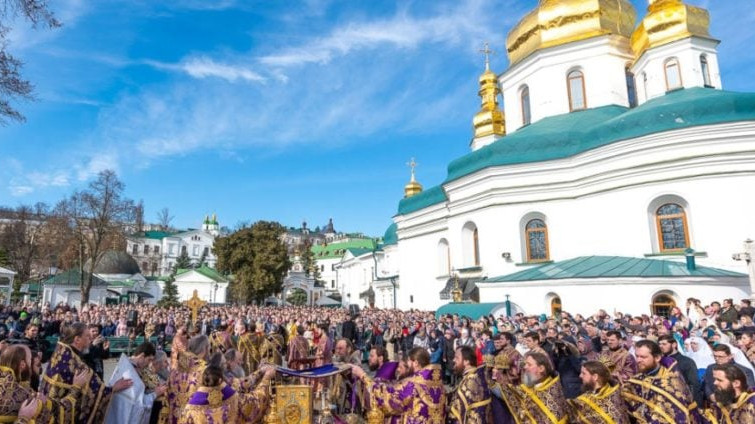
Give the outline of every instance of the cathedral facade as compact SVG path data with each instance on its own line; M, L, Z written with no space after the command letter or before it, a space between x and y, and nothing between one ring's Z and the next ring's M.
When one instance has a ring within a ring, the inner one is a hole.
M474 131L469 153L450 162L446 180L424 190L413 175L394 217L392 253L395 272L390 284L396 308L435 310L458 294L463 301L496 303L508 300L514 310L540 314L562 309L575 313L592 313L609 305L630 313L665 313L691 296L707 302L728 298L740 299L751 296L751 281L746 264L733 259L747 238L755 238L755 198L751 193L755 185L755 94L723 91L717 56L718 41L708 33L710 17L706 10L675 0L651 0L646 16L639 21L629 0L543 0L508 33L506 48L510 64L506 71L497 75L488 66L479 79L482 107L473 119ZM387 285L375 276L372 286Z

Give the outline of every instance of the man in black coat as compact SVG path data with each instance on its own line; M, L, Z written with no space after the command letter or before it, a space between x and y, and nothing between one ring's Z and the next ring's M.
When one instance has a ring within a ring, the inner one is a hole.
M752 371L747 367L741 365L735 362L732 352L728 345L720 344L713 347L713 355L716 364L709 365L706 370L704 376L704 387L703 387L705 398L713 400L714 393L715 389L713 375L713 367L717 364L719 365L732 364L743 371L747 380L747 390L752 389L755 385L755 378Z
M702 405L703 398L703 394L701 390L701 383L698 377L697 365L692 359L681 354L678 350L678 341L672 336L667 334L659 337L658 344L664 356L672 358L676 361L676 365L675 369L680 373L689 387L698 405Z
M355 345L357 341L357 329L354 320L355 317L352 315L349 319L342 324L342 338L346 339L350 341Z
M109 358L110 354L109 347L109 342L100 334L100 326L96 324L90 324L88 327L88 331L90 331L92 343L88 351L81 356L83 360L102 380L104 372L104 360Z

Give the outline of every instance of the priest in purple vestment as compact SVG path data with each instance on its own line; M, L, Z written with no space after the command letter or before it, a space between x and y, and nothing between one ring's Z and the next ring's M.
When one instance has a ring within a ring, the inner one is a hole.
M493 418L491 406L491 395L486 379L484 366L478 367L476 354L475 350L468 346L461 346L456 349L454 360L454 371L457 375L461 375L461 380L453 394L451 399L448 424L484 424L493 422Z
M430 358L426 348L416 347L409 352L409 364L413 372L412 376L397 383L377 382L370 378L362 368L357 366L352 366L352 374L363 382L375 401L377 406L393 415L401 415L401 422L405 424L445 424L445 408L446 400L445 391L442 381L442 372L440 366L430 363Z

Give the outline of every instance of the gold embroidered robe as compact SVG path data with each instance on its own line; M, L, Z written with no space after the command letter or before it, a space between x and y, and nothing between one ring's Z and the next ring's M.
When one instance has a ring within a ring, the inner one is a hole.
M631 378L637 373L637 365L634 356L630 354L628 350L622 347L613 352L609 349L604 350L598 354L598 360L606 365L614 378L615 378L621 383L622 383Z
M81 371L91 370L88 365L84 362L73 348L59 341L42 378L39 392L54 402L65 404L73 397L77 398L73 421L78 424L98 424L104 421L111 398L112 392L111 387L106 387L104 383L96 373L92 372L92 377L82 391L73 385L73 379L75 374Z
M190 397L200 385L202 375L207 365L206 361L187 351L179 353L176 369L172 370L170 376L168 383L167 397L168 409L169 414L168 419L168 424L176 424L183 409Z
M508 402L512 405L512 412L515 416L516 421L521 424L566 424L568 420L568 404L564 395L559 376L546 378L532 387L522 384L517 386L509 385L504 388L504 396L508 396L512 399Z
M237 350L242 354L242 365L247 375L251 374L257 369L259 361L259 356L257 347L256 347L252 338L252 334L248 333L244 333L237 339Z
M250 393L243 393L226 384L216 387L199 387L192 395L182 412L179 424L220 424L253 423L261 421L267 409L269 398L266 388L267 380L263 379L259 387Z
M625 403L621 396L620 385L606 385L602 387L596 392L585 393L571 401L573 415L572 422L583 424L629 424L630 422Z
M0 423L23 423L27 424L40 423L46 423L69 424L75 422L75 405L81 394L80 390L72 390L70 394L59 402L48 399L44 402L40 402L35 415L31 420L17 417L18 413L24 401L38 396L26 383L19 383L16 379L13 370L0 365Z
M689 388L681 375L671 368L660 366L656 371L646 374L640 374L626 381L622 387L622 396L627 404L628 412L638 424L693 424L698 421L699 413Z
M731 405L727 407L721 405L717 402L704 412L704 418L711 424L755 424L755 393L744 392L740 394L737 400Z
M402 424L445 424L445 408L446 402L445 389L443 385L441 368L437 365L432 364L424 368L410 377L395 383L376 382L365 376L362 380L374 399L378 407L389 415L400 415Z
M452 396L450 406L450 415L447 422L457 424L485 424L493 422L493 418L491 406L491 395L485 374L485 366L467 369Z

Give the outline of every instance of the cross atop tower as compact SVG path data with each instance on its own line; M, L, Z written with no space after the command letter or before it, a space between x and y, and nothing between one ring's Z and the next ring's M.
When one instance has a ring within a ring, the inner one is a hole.
M407 167L408 165L411 169L411 180L412 182L415 181L415 169L418 164L416 163L414 158L411 158L410 162L407 163Z
M489 63L489 56L495 54L495 51L494 51L489 48L489 43L486 41L484 44L484 48L480 50L479 51L479 52L484 54L485 56L485 67L486 71L490 70Z

